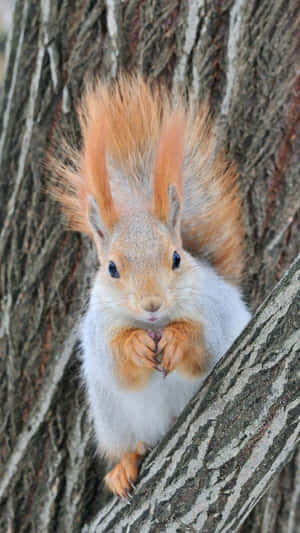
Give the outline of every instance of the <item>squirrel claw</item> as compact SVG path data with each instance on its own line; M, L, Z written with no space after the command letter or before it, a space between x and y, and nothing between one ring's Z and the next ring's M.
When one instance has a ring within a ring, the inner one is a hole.
M125 498L129 504L131 503L131 499L133 498L132 492L131 494L130 490L129 488L126 492L126 496Z

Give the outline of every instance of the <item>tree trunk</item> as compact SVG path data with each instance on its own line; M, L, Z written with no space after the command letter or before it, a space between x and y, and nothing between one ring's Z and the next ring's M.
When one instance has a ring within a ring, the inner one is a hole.
M298 148L299 144L299 76L297 72L299 5L298 0L231 0L227 1L121 0L16 0L13 23L7 46L5 77L1 97L0 165L1 173L0 297L1 301L0 347L0 410L1 416L0 531L36 532L77 532L97 514L106 497L102 490L103 465L96 458L79 377L78 345L76 326L96 264L91 244L79 235L65 231L58 209L44 192L48 177L43 166L47 151L55 141L59 128L71 135L76 131L75 105L87 75L114 77L122 70L140 70L149 80L164 79L170 87L177 85L190 87L195 98L208 98L221 127L223 139L232 157L238 162L247 229L247 268L244 288L254 310L296 257L300 228L299 203L300 193ZM256 431L266 420L262 401L278 405L268 423L273 436L276 432L276 416L281 414L282 427L276 453L285 460L274 460L275 469L263 469L257 492L237 508L230 508L231 494L223 493L222 505L230 509L237 529L256 502L261 499L241 528L242 533L296 533L300 527L300 461L298 452L280 474L274 477L295 446L299 434L289 423L295 397L293 385L283 400L277 380L296 363L293 350L284 352L291 366L283 364L273 368L269 361L281 359L277 328L268 338L267 363L274 395L259 394L259 379L253 390L259 396ZM242 343L248 338L256 358L264 330L251 330L240 340L241 354L235 348L209 380L214 395L220 385L220 375L232 360L232 380L236 375L235 361L244 362L249 376L258 366L251 367L251 354ZM153 468L161 479L164 474L164 464L159 458L173 441L177 443L178 469L180 465L180 435L184 423L182 419L153 454L156 459L143 479L134 504L150 505L150 496L142 491ZM195 413L202 433L198 451L193 451L199 459L195 465L197 473L208 465L201 463L202 450L210 435L202 417L209 415L209 395L202 415L194 401L187 409L186 421ZM197 494L173 501L177 480L169 486L170 504L166 503L166 518L179 500L181 516L194 511ZM282 338L289 339L296 321L287 305L287 320L279 311L273 318ZM102 513L111 517L120 510L130 520L131 508L113 504ZM235 448L237 433L225 429L227 449ZM220 449L212 443L209 464L223 466L217 460ZM244 431L251 430L252 417L242 411L239 424L245 423ZM286 302L285 290L281 289L276 301ZM177 522L176 531L194 531ZM230 471L225 465L222 472L225 484ZM262 436L252 446L259 446L267 434L262 430ZM207 488L213 498L214 476ZM192 449L192 432L184 446ZM208 526L203 532L215 533L215 526ZM271 482L269 490L261 500L266 484ZM257 340L250 340L250 332L258 334ZM144 531L156 531L154 526L145 526ZM239 479L234 469L233 485ZM233 387L242 381L243 371ZM296 434L291 448L289 438ZM237 451L242 453L242 441ZM235 488L233 498L239 498ZM205 387L199 397L204 398Z

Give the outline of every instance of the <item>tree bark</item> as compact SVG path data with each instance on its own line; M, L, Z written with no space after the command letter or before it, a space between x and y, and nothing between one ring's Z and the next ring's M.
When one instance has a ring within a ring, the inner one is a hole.
M128 504L116 499L104 509L87 531L91 533L148 531L155 532L196 531L216 533L235 533L276 474L293 454L300 439L300 356L299 330L300 324L299 303L300 255L286 275L259 309L252 321L230 351L221 361L207 379L200 391L181 415L172 431L166 436L144 465L142 477L128 511Z
M1 200L0 221L0 291L1 313L0 336L0 414L1 432L0 455L0 531L32 532L36 531L77 532L98 512L105 499L101 485L103 466L95 457L91 430L87 418L83 392L80 386L76 324L85 304L90 283L96 264L90 244L79 235L66 232L58 209L45 193L47 175L44 166L47 151L55 144L58 128L76 138L77 126L74 109L87 76L115 77L122 70L139 70L150 80L163 79L171 88L176 85L191 87L194 99L208 98L221 127L222 139L239 168L247 231L247 270L245 278L245 291L254 309L269 292L296 256L299 248L299 203L300 193L298 149L299 145L299 76L295 65L299 46L299 4L297 0L227 0L181 2L177 0L88 0L16 0L13 22L7 46L5 74L1 97L0 134ZM272 485L241 528L242 533L296 533L300 526L299 451L279 476L262 476ZM280 392L275 385L284 369L284 363L274 368L266 362L279 402ZM178 439L179 424L173 430L170 442L163 440L161 451ZM192 512L191 499L181 501L180 513ZM268 340L277 346L275 355L267 351L270 359L279 357L278 335ZM285 439L294 433L287 421ZM246 375L251 378L250 353ZM203 433L199 451L209 436ZM269 425L281 411L279 404ZM241 413L245 423L249 422L248 413ZM254 341L253 350L258 356L259 346ZM249 501L248 513L258 499ZM210 464L217 460L217 453L209 458ZM279 323L279 333L289 338ZM263 409L256 414L263 421ZM229 472L224 468L224 483ZM278 471L284 461L276 463Z

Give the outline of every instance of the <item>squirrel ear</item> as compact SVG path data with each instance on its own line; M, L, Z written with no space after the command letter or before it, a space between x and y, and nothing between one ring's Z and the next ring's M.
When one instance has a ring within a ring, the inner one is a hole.
M168 189L169 207L168 223L167 223L169 230L175 232L179 231L181 209L181 205L176 187L173 185L169 185Z
M96 233L102 239L107 239L114 226L118 222L118 217L112 196L106 164L105 129L106 131L104 117L95 109L96 103L91 98L88 102L89 108L86 120L82 121L83 143L83 148L81 160L81 167L82 171L89 195L88 210L88 221L94 234ZM101 242L97 239L98 244Z
M102 218L95 197L89 196L88 216L88 220L93 234L97 236L97 242L100 243L101 241L101 245L108 240L109 236L109 231Z
M164 223L168 225L174 218L178 219L180 208L180 199L182 187L182 168L184 152L184 127L183 114L180 110L177 112L173 111L163 125L154 162L153 175L153 194L151 211L154 216Z

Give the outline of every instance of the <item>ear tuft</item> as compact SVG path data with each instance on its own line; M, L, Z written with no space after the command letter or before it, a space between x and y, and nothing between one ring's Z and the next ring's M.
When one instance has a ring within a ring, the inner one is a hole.
M168 224L170 217L172 218L171 210L175 213L179 214L180 202L180 198L182 194L182 168L184 152L184 124L182 111L174 112L174 110L164 122L162 127L153 169L153 193L152 206L151 210L153 215L164 223ZM173 209L171 206L173 201Z
M106 132L106 119L99 102L97 92L93 91L87 93L85 103L84 113L82 109L80 119L83 136L83 148L81 162L81 171L85 179L89 193L97 204L98 212L103 223L106 227L106 231L111 231L118 219L118 216L114 205L106 165L106 146L105 142ZM92 211L95 211L94 206Z

